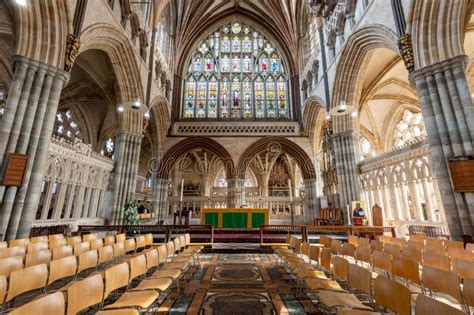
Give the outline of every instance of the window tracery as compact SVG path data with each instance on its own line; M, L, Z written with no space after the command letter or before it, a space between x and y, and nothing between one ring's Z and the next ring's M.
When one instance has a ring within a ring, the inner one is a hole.
M5 87L1 84L0 85L0 119L3 117L5 110L7 96L7 92Z
M184 95L183 118L216 119L266 119L286 119L290 118L289 108L288 83L283 63L280 55L266 37L253 27L239 22L234 22L225 25L214 31L201 43L193 54L191 60L186 78Z
M426 131L425 126L423 120L422 114L413 112L407 109L404 113L402 118L395 127L395 131L393 137L395 147L399 147L404 145L409 142L418 138L422 138L426 137Z
M375 152L373 148L372 144L367 138L363 137L362 137L359 142L359 147L361 155L361 159L363 160L369 158L374 157L376 153Z
M109 158L114 159L115 143L113 139L111 138L110 138L104 143L103 147L100 152L101 155Z
M80 129L73 112L70 108L66 110L62 110L57 112L55 121L54 132L57 136L73 141L77 138L82 139L81 133Z

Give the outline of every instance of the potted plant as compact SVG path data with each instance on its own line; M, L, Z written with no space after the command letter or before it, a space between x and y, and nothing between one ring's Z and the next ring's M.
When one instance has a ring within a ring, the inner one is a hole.
M125 203L124 208L124 220L125 218L127 224L130 225L138 225L139 223L139 219L138 208L137 204L133 201L129 201ZM130 231L131 233L135 234L138 232L136 231Z

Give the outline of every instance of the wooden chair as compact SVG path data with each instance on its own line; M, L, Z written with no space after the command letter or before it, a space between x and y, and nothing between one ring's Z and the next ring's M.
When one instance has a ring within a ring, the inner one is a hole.
M98 264L98 254L97 250L92 250L85 252L81 253L78 257L79 263L77 273L93 268L96 268Z
M39 236L35 237L31 237L30 240L31 243L39 243L44 242L48 243L49 239L48 240L48 236Z
M64 257L71 256L73 255L73 249L71 245L64 245L66 246L57 247L52 250L52 260L55 260L60 259Z
M96 240L91 240L90 243L90 249L92 250L96 250L104 246L104 242L103 239L94 239Z
M295 240L294 239L294 244L293 248L294 252L298 254L302 252L301 251L302 240L298 238L294 238Z
M444 246L444 241L446 240L434 238L428 237L425 240L425 245L442 246Z
M126 236L123 232L122 234L117 234L115 237L115 241L116 239L115 243L125 242L126 238Z
M48 250L44 250L42 251L35 252L29 253L27 254L25 260L25 267L28 267L40 264L46 264L48 267L51 261L52 253Z
M145 290L143 291L132 291L126 292L119 297L115 302L104 307L105 310L109 309L129 307L139 307L145 309L147 309L154 304L159 295L155 290ZM105 283L104 300L113 292L114 292L121 288L127 287L129 284L129 267L127 263L121 263L105 270Z
M21 246L25 246L25 248L30 242L29 238L23 238L21 239L15 239L10 241L9 247Z
M391 255L392 257L397 258L402 258L402 249L399 245L390 243L386 243L384 246L384 252L385 252Z
M67 244L67 240L63 238L60 238L56 239L51 239L49 243L49 249L52 250L58 247L66 246ZM72 246L71 247L72 249Z
M155 272L154 272L150 278L168 278L174 280L178 279L182 274L181 270L179 269L167 269L163 270L159 269ZM153 250L150 250L145 253L146 259L147 269L147 273L156 268L157 268L160 262L158 252L156 249L151 249ZM179 287L179 282L177 282L177 283ZM178 286L178 290L179 292L179 288Z
M406 246L407 241L405 239L395 238L390 238L392 239L388 242L394 245L398 245L401 248L405 246Z
M59 280L75 277L78 267L76 256L70 256L51 261L49 268L50 270L49 276L47 284L49 286Z
M132 308L128 309L122 308L121 309L109 310L103 310L96 313L94 314L97 315L138 315L141 313L137 310Z
M15 247L3 248L5 249L0 249L0 259L3 258L15 256L20 256L23 258L25 258L26 252L26 247L24 246L13 246Z
M358 241L359 237L354 235L349 235L348 238L348 243L353 245L356 246L358 245Z
M467 242L466 247L465 249L471 252L474 252L474 243L468 243Z
M15 309L8 314L13 315L26 315L30 314L41 315L64 314L65 310L65 303L64 296L62 292L57 292L52 294L46 295L39 298L23 305Z
M309 253L309 259L316 262L319 267L320 264L320 258L321 250L322 250L320 246L310 246Z
M89 234L84 234L82 237L82 241L85 242L90 242L94 240L98 239L98 235L93 233Z
M8 248L8 243L5 241L0 241L0 249L3 249Z
M164 292L170 287L172 283L172 279L162 278L146 278L139 283L133 290L154 290L160 292ZM147 272L147 264L145 255L140 255L135 257L130 260L130 282L135 279L144 276Z
M423 265L437 268L442 269L447 271L451 271L450 258L446 255L442 255L436 254L429 252L424 252L423 255Z
M453 260L452 261L452 266L453 272L457 273L460 277L462 279L464 279L469 278L474 279L474 261L468 260L459 259L455 259Z
M410 282L417 285L421 285L421 281L419 271L419 264L414 261L408 259L400 258L393 258L391 262L391 266L390 273L395 277L399 277L405 279L406 283Z
M417 242L420 242L424 244L426 239L426 236L410 234L409 239L409 240Z
M391 241L392 237L383 235L382 235L377 238L378 240L379 241L383 243L389 243Z
M376 304L387 308L401 315L410 315L411 309L411 293L409 289L403 285L393 280L380 276L375 279L374 290L374 295Z
M354 264L350 264L349 266L348 281L349 285L352 290L356 289L361 291L368 296L371 301L373 297L372 290L372 273L368 269L358 266Z
M372 265L374 270L380 270L384 272L387 277L389 276L389 272L391 269L391 262L392 256L389 254L385 252L379 251L375 251L373 252L372 253Z
M67 240L67 244L70 245L74 246L76 243L80 243L82 242L82 238L79 236L74 236L72 237L68 237Z
M369 238L359 237L358 242L358 247L361 247L370 248L370 240Z
M115 236L111 235L113 236L108 236L104 237L104 246L111 245L113 245L115 242Z
M341 257L337 256L332 256L331 259L332 270L331 271L334 276L345 281L348 281L349 265L349 261Z
M82 280L76 281L69 286L67 290L67 315L74 315L95 305L99 304L103 301L103 297L104 287L103 278L101 274L97 274L86 278Z
M23 268L23 258L20 256L12 256L6 258L0 259L0 275L8 278L13 271L19 270Z
M7 288L7 277L3 275L0 275L0 305L2 305L4 302L6 296ZM0 308L1 311L1 306Z
M144 235L145 239L145 246L148 247L152 246L154 244L153 235L152 233L148 233ZM186 236L185 237L186 239Z
M27 253L36 252L44 250L48 250L49 248L49 244L46 242L39 242L33 243L28 244L27 249Z
M474 279L470 278L466 279L464 279L463 284L463 293L465 300L466 304L471 307L474 307Z
M138 235L135 239L136 243L136 248L137 250L145 248L146 246L145 236L143 235L139 236ZM184 248L184 244L183 242L183 246Z
M422 251L412 247L403 247L402 250L402 258L405 259L411 260L417 262L418 264L422 264L423 260L422 259L423 255Z
M331 247L332 239L333 238L324 235L320 235L319 243L322 244L325 248L329 248Z
M54 240L63 239L65 239L63 234L50 234L52 235L48 235L48 239L50 242Z
M125 243L125 253L134 252L135 252L136 248L136 243L134 238L130 238L130 239L125 240L124 245Z
M108 262L113 260L114 256L114 252L113 247L112 245L108 245L98 249L98 265Z
M9 286L7 296L4 302L12 302L14 298L24 293L38 289L44 288L46 285L48 277L48 269L46 264L41 264L14 271L10 275Z
M442 255L446 255L446 248L444 245L432 244L426 244L424 248L424 252L434 253L435 254Z
M355 255L356 246L352 244L348 243L344 243L342 246L342 254L343 256L347 256L354 257Z
M125 244L123 242L113 243L113 250L114 258L117 258L122 256L125 255Z
M357 262L361 261L371 265L371 250L368 248L359 246L359 247L356 248L354 256Z
M459 259L474 261L474 253L467 250L453 247L448 247L447 252L448 256L452 259L450 260Z
M378 250L376 251L383 251L384 247L384 243L380 242L382 241L374 240L370 240L370 247L372 251Z
M435 314L452 315L465 315L464 312L445 303L439 301L423 294L419 294L417 297L415 307L415 315L431 315Z
M306 256L309 257L310 245L308 242L304 241L303 243L302 241L301 249L301 253Z
M450 240L446 240L445 239L444 244L448 250L450 248L464 249L464 242L460 241Z
M341 308L337 310L337 315L380 315L380 313L376 312L362 310L346 308Z
M407 247L413 248L421 251L422 250L424 249L424 243L417 241L412 240L408 240L407 245Z
M460 286L460 278L457 274L453 272L424 265L426 266L423 266L422 277L423 284L425 288L435 292L443 293L452 297L462 305L463 301Z
M326 270L329 271L331 270L331 255L332 257L331 250L328 248L324 248L321 252L320 264L321 268Z
M333 239L331 242L331 247L330 245L331 251L331 253L336 255L341 253L342 251L342 246L343 242L342 241Z
M75 256L79 256L82 253L90 250L90 243L88 242L83 242L79 243L75 243L73 246L73 251Z

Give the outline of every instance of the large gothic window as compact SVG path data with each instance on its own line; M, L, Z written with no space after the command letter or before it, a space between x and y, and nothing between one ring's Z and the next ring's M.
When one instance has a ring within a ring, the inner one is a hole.
M394 145L397 147L402 146L409 142L418 138L422 138L426 137L426 132L425 127L421 113L415 113L409 110L405 110L404 114L402 118L398 123L395 128L394 136L393 137L394 141Z
M81 134L79 126L73 113L70 109L58 111L56 115L56 119L54 129L54 134L60 137L65 138L72 141L76 138L81 138Z
M216 30L203 40L193 53L186 77L182 118L221 119L290 119L289 105L288 82L281 56L273 44L268 41L260 32L251 26L238 22L225 25Z

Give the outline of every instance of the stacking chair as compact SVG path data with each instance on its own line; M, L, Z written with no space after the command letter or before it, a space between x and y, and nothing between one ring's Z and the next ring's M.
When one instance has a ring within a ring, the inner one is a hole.
M79 256L82 253L90 250L90 243L88 242L83 242L79 243L76 243L73 245L74 253L75 256Z
M13 315L25 315L30 314L41 315L64 314L65 310L65 301L64 296L62 292L57 292L52 294L46 295L34 300L19 307L15 309L8 314Z
M391 255L392 257L397 258L402 258L402 249L399 245L390 243L386 243L384 246L384 252L385 252Z
M96 250L104 246L104 244L103 239L98 239L100 238L93 240L90 241L90 249L92 250Z
M358 246L355 251L354 256L354 257L356 260L356 262L361 262L371 265L371 250L369 249L371 248Z
M451 259L452 260L456 259L460 259L474 261L474 253L467 250L453 247L448 247L447 251L448 255Z
M0 249L8 248L8 243L4 241L0 241Z
M341 308L337 310L337 315L378 315L381 313L375 312L362 310L347 308Z
M422 264L423 260L422 259L423 255L422 251L412 247L403 247L402 250L402 258L414 261L419 264Z
M333 256L332 258L331 256L332 273L336 279L341 279L347 282L348 281L349 265L349 261L339 256Z
M460 241L450 240L446 240L445 239L444 244L448 250L450 248L464 249L464 242Z
M183 261L178 261L178 262L170 260L170 262L167 262L169 254L168 250L166 245L162 245L158 247L159 262L161 263L160 270L173 269L177 269L181 271L181 272L185 272L188 268L189 266L189 262Z
M47 243L49 241L48 236L38 236L36 237L32 237L30 238L30 242L33 243L45 242Z
M428 289L430 293L437 292L445 294L455 299L459 303L463 306L463 300L460 287L460 278L457 274L453 272L424 265L426 266L423 266L422 277L423 284L425 289Z
M358 241L358 245L357 247L371 248L370 247L370 240L369 238L359 237Z
M409 240L422 243L424 244L425 241L427 237L426 236L418 235L414 235L410 234Z
M190 234L188 233L185 234L186 248L189 249L194 249L199 250L199 253L203 248L204 250L204 246L200 245L192 245L191 242ZM288 240L287 238L287 242L288 244ZM288 234L287 237L289 236Z
M82 236L82 240L83 242L87 241L90 242L94 240L98 239L98 238L97 234L92 233L90 234L85 234Z
M372 285L372 273L368 269L358 266L354 264L349 264L348 281L349 285L352 290L355 289L361 291L368 296L371 301L373 300Z
M419 271L419 264L414 261L402 258L393 258L391 262L391 266L390 273L395 277L399 277L405 280L405 282L407 285L410 283L418 285L421 287L421 281Z
M5 249L0 249L0 259L3 258L14 256L20 256L23 258L25 257L26 253L26 247L24 246L13 246L15 247L3 248Z
M131 239L126 239L124 243L125 245L125 253L134 252L135 252L136 248L136 243L134 238L129 238Z
M332 238L324 235L320 235L319 243L323 245L326 248L330 248L331 246Z
M146 247L146 243L145 236L143 235L139 236L138 235L135 239L136 243L136 250L140 250Z
M56 260L52 260L49 267L50 271L46 289L52 285L56 283L56 281L62 280L75 277L78 267L76 256L70 256L64 257Z
M435 254L442 255L446 255L446 248L443 244L439 245L434 243L427 243L424 248L424 252L434 253Z
M178 279L181 275L181 270L177 269L157 270L159 265L160 264L159 257L157 249L153 249L148 251L145 253L146 259L147 269L147 273L148 275L150 271L156 270L151 276L148 277L153 278L169 278L173 280L174 280Z
M126 238L126 236L123 232L122 234L117 234L115 237L116 243L125 242Z
M416 299L415 310L416 315L431 315L435 314L452 315L465 315L465 313L460 310L449 305L427 296L422 294L419 294Z
M391 255L385 252L379 251L374 251L372 254L372 264L374 271L380 270L384 272L387 277L389 277L389 272L391 269L391 259L392 259Z
M98 274L86 278L82 280L76 281L70 285L67 289L67 315L74 315L93 306L98 305L103 301L104 284L102 275Z
M474 307L474 279L468 278L469 279L464 279L463 284L463 295L465 299L466 304L471 307Z
M375 279L374 288L374 295L376 304L387 308L401 315L410 315L411 307L411 293L409 289L403 285L393 280L380 276Z
M94 314L97 315L138 315L141 313L137 310L132 308L119 308L121 309L109 310L103 310L96 313Z
M172 284L172 280L168 278L146 278L140 282L132 291L139 290L137 291L146 290L153 290L159 292L166 292L171 285ZM147 264L145 255L140 255L130 259L130 283L137 278L139 279L147 274Z
M304 241L303 243L302 241L301 250L301 254L307 257L309 257L310 245L308 242Z
M331 247L330 245L331 252L332 254L337 255L341 253L342 251L342 246L343 242L342 241L333 239L331 242Z
M71 245L66 245L64 246L57 247L53 249L52 250L52 260L56 260L65 257L74 255L73 254L73 249Z
M98 264L98 254L97 250L92 250L81 253L78 257L79 263L77 273L78 274L89 269L96 268Z
M4 302L6 296L7 288L7 277L3 275L0 275L0 305L2 305ZM0 306L0 312L2 309Z
M474 261L469 260L457 259L453 259L452 264L453 272L457 273L460 277L462 279L464 279L469 278L474 279Z
M356 246L350 243L344 243L342 246L342 256L347 256L354 257L355 255Z
M467 242L466 247L465 249L471 252L474 252L474 243L468 243Z
M354 235L349 235L348 239L348 243L353 245L356 246L358 245L358 241L359 237Z
M383 243L389 243L391 241L392 237L383 235L382 235L377 238L378 240L379 241Z
M48 239L51 243L52 240L65 239L63 234L50 234L52 235L48 235Z
M114 258L117 258L122 256L125 255L125 246L124 242L113 243L113 252Z
M114 252L113 247L112 245L108 245L98 249L98 265L100 265L112 261L114 257Z
M48 250L49 248L49 244L46 242L39 242L33 243L28 244L27 249L27 253L36 252L44 250Z
M424 243L412 240L408 240L407 245L407 247L413 248L421 251L422 250L424 249Z
M446 240L434 238L428 237L425 240L425 245L434 246L444 246L444 241Z
M50 251L48 250L43 250L41 251L29 253L26 255L25 262L25 267L28 267L40 264L45 264L49 266L51 259L52 255Z
M113 236L108 236L104 237L104 246L111 245L113 245L115 242L115 236L111 235Z
M151 247L154 243L153 239L153 235L152 233L148 233L144 235L145 239L145 246L147 247Z
M423 265L429 266L441 269L448 271L451 271L450 258L446 255L441 255L429 252L424 252L423 255Z
M359 310L369 310L371 308L361 303L356 296L350 293L340 292L333 292L329 291L319 291L318 296L320 299L327 307L332 308L345 307L356 308Z
M67 244L70 245L74 246L74 244L83 242L81 237L79 236L75 236L71 237L68 237L67 240Z
M8 291L5 301L5 303L14 303L14 299L20 295L37 289L41 289L45 287L47 282L48 276L48 269L46 264L41 264L14 271L10 275Z
M8 257L1 259L0 260L0 276L4 276L8 278L13 271L19 270L23 268L23 258L20 256L10 256L12 257Z
M29 238L24 238L20 239L15 239L10 241L10 243L9 247L22 246L26 246L31 243L30 242Z
M378 250L376 251L383 251L384 247L384 243L380 242L382 241L374 240L370 240L370 247L372 251Z
M308 258L309 256L310 261L314 261L316 262L318 267L320 266L320 259L321 247L317 246L310 246L309 253Z
M318 292L318 294L324 290L328 290L338 292L346 292L336 281L329 279L327 279L315 277L316 278L312 278L306 279L304 280L309 289L313 291Z
M321 250L320 266L321 268L330 272L331 270L331 258L332 256L331 251L329 248L325 248Z
M63 238L59 238L55 239L51 239L49 242L49 249L52 250L58 247L66 246L67 244L67 240Z
M407 242L405 239L395 238L391 238L391 240L387 243L395 244L393 245L397 245L401 248L405 247Z

